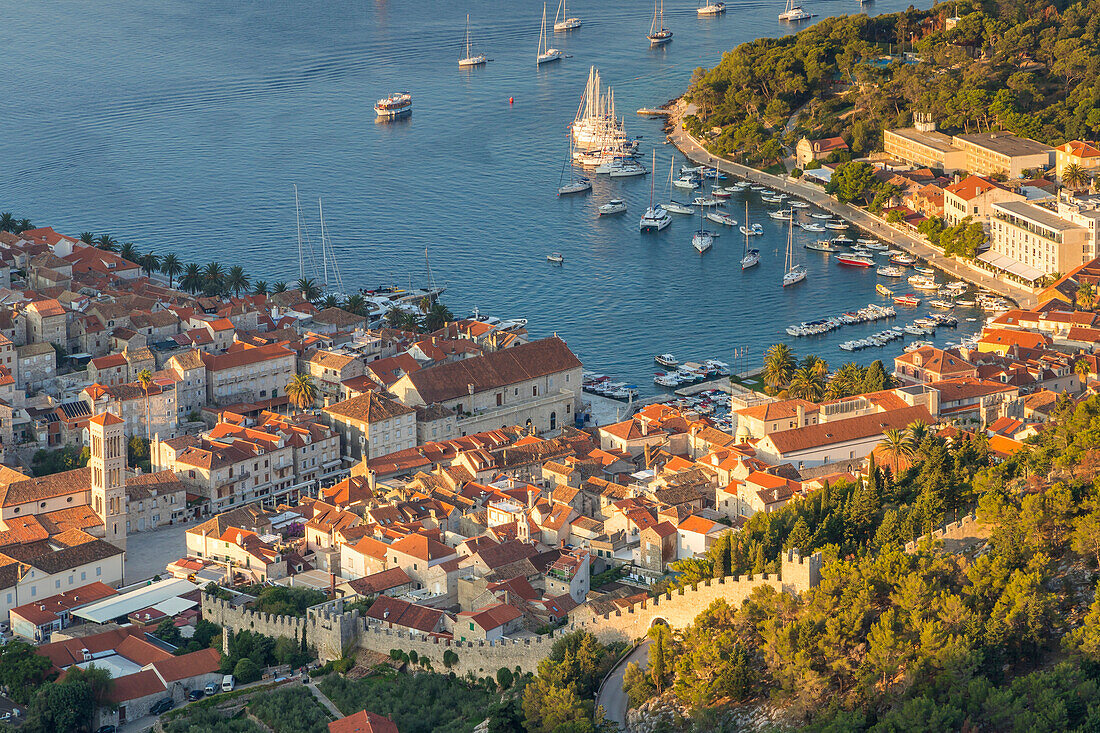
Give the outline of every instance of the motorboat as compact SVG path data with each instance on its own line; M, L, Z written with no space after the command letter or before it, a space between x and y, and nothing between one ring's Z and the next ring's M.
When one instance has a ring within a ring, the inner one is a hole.
M880 283L876 285L876 292L886 297L891 297L893 294L893 290Z
M894 266L882 266L876 269L877 274L884 277L896 278L900 278L904 276L905 272L902 268Z
M867 241L860 239L856 241L869 249L878 252L885 252L888 250L888 246L877 241Z
M374 106L374 110L379 118L393 118L412 113L412 97L410 92L398 92L386 97L378 100Z
M658 355L654 357L654 361L662 366L675 369L675 368L679 367L679 362L671 353L663 353L665 354Z
M701 254L709 250L713 245L713 233L702 229L697 231L693 234L692 243L693 247Z
M851 246L854 242L849 238L841 235L832 238L831 240L833 244L840 246Z
M942 310L949 310L953 309L954 305L952 302L940 299L933 299L928 302L930 307Z
M893 301L899 305L914 307L919 306L922 299L912 294L906 294L904 295L896 296Z
M935 274L935 270L931 268L923 266L914 266L913 268L915 272L925 275L932 276Z
M799 226L805 231L819 233L827 231L822 225L814 223L800 223Z
M693 200L693 205L704 207L718 206L724 203L722 200L707 196L709 197L698 197Z
M930 291L935 290L939 290L940 285L934 281L936 280L924 275L916 275L909 278L908 281L911 286L919 290L926 290Z
M787 0L786 9L777 16L780 21L795 22L799 22L813 18L812 14L803 9L800 3L795 0Z
M846 254L840 254L835 257L838 262L843 265L856 267L867 268L874 266L874 261L869 257L865 255L855 254Z
M898 265L912 266L918 261L916 257L908 254L902 254L900 255L895 255L891 257L891 262Z
M849 224L845 222L833 221L827 221L824 226L828 229L835 230L846 230L849 228Z
M489 61L488 57L483 54L475 54L471 52L470 36L469 29L469 16L467 13L466 22L465 47L466 51L466 56L458 61L458 66L462 68L469 68L484 65Z
M843 251L840 247L827 240L817 240L819 241L809 242L804 245L805 248L810 250L829 253L834 252L839 252Z
M824 220L828 220L832 219L832 215L829 214L813 213L811 215L812 218Z
M544 4L540 37L538 50L535 64L540 65L560 60L564 57L564 53L560 50L549 46L546 29L546 5Z
M694 213L694 210L691 206L685 205L675 201L670 201L662 206L670 213L690 215Z
M639 224L640 231L644 232L664 230L671 223L671 218L664 206L657 204L648 208L641 218Z
M789 205L793 208L806 209L810 207L810 204L800 201L791 201Z
M561 0L558 10L556 14L553 29L556 32L566 32L580 28L582 24L580 19L576 17L568 17L567 9L565 4L565 0Z
M612 167L608 174L611 177L629 177L647 174L649 171L642 166L635 163L629 163L618 166Z
M756 236L763 235L764 231L762 225L758 223L755 223L751 225L743 225L739 227L740 232L746 236Z
M694 166L682 165L680 171L682 176L683 175L701 174L706 167L707 166L700 165Z
M555 252L547 255L547 260L552 263L559 264L563 264L564 258L562 254L558 252Z
M733 217L726 213L719 211L712 211L706 214L706 218L714 222L728 226L736 226L738 222Z
M792 221L792 210L789 209L785 210L770 211L769 214L770 217L777 220L788 221Z
M711 3L710 0L706 0L706 4L704 6L697 8L697 14L701 16L712 16L721 14L725 12L725 4L722 2Z
M611 199L605 204L601 205L598 209L599 215L610 215L624 212L628 209L626 203L621 199Z
M650 31L647 37L653 47L666 44L672 40L673 36L673 32L664 26L663 5L663 0L661 0L659 7L655 4L655 9Z
M692 190L699 187L700 183L700 179L692 173L687 175L683 175L679 178L673 181L673 186L679 188Z
M718 198L727 199L731 198L732 194L728 191L725 190L725 187L717 186L712 186L712 190L710 196Z

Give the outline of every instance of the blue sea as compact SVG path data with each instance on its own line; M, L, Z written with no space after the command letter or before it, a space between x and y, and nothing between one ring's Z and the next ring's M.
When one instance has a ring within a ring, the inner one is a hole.
M724 51L753 38L796 30L777 21L783 2L730 2L723 16L700 19L692 2L665 1L666 25L676 33L672 44L652 50L645 38L654 8L648 1L570 1L568 11L583 20L582 29L552 38L569 58L538 69L534 63L543 5L532 2L448 2L225 0L53 0L48 3L0 2L10 46L0 84L5 103L0 111L0 209L71 234L90 230L188 261L242 264L254 279L294 281L299 269L293 185L299 189L309 241L319 246L318 199L323 199L326 227L346 288L426 283L426 257L452 311L528 318L532 335L560 334L589 367L652 391L653 353L672 352L682 360L717 358L748 367L775 341L790 341L798 354L816 352L832 364L894 357L905 342L849 355L836 344L881 330L883 323L849 327L813 339L790 339L785 326L878 302L875 271L846 269L800 245L818 235L795 230L797 258L809 267L809 280L793 288L779 287L787 231L755 193L748 196L749 218L764 225L762 265L743 274L737 265L745 242L736 229L725 228L711 251L700 257L689 243L699 220L680 216L660 234L640 234L636 225L651 196L667 200L670 161L683 162L661 133L662 121L635 115L638 107L660 105L684 91L695 68L714 66ZM656 149L656 176L625 179L596 178L592 194L558 198L555 191L568 150L566 134L593 64L613 90L630 134L640 135L647 168ZM373 101L398 89L412 91L416 110L405 121L376 122ZM483 69L459 70L467 12L475 48L493 59ZM820 16L860 12L855 0L822 0L805 6ZM938 333L940 344L978 327L979 312L959 312L962 328ZM614 196L627 200L628 213L600 219L595 208ZM905 9L909 2L877 0L862 7L873 14ZM745 198L734 197L729 213L743 221ZM551 251L564 253L563 267L546 262ZM894 321L900 324L926 312L923 306Z

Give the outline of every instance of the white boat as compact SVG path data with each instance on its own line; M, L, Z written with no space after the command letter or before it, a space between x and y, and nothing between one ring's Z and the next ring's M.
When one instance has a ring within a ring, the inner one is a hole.
M825 227L819 224L813 223L800 223L799 226L805 231L814 232L818 233L826 231Z
M804 209L809 208L810 204L800 201L791 201L789 205L793 208Z
M615 214L627 211L627 204L621 199L612 199L597 208L600 216Z
M684 189L693 190L700 186L699 179L692 175L683 176L673 181L673 186Z
M840 247L827 240L818 240L820 241L811 242L804 244L805 248L815 251L826 252L838 252L842 251Z
M774 219L786 221L792 221L793 218L791 210L787 209L788 210L781 210L773 211L769 212L769 216Z
M671 353L665 353L654 357L655 362L663 366L673 369L679 367L679 362Z
M581 20L576 17L566 17L568 14L565 4L565 0L561 0L555 18L555 22L553 28L555 32L564 32L574 30L581 27Z
M793 238L793 220L789 225L788 237L785 261L785 270L782 281L783 288L805 280L807 276L807 272L804 266L795 263L794 259Z
M466 22L466 33L465 42L466 56L458 61L459 67L466 68L480 66L486 64L489 59L483 54L475 54L471 53L469 26L469 16L467 13Z
M707 196L708 197L697 197L691 203L696 206L707 207L723 205L723 201L719 199Z
M552 263L558 264L562 264L564 260L563 254L555 252L547 255L547 260Z
M786 7L784 11L777 16L780 21L797 22L807 20L813 17L811 14L803 9L800 3L795 0L787 0Z
M905 271L899 267L893 266L883 266L876 269L876 273L881 276L895 278L904 277Z
M402 116L411 113L412 109L412 100L411 93L407 92L400 92L392 94L388 97L380 99L375 103L374 108L377 116L381 118L392 118Z
M737 221L727 213L719 211L714 211L707 213L706 218L714 222L728 226L737 226Z
M692 239L692 245L700 254L704 253L713 246L714 234L706 230L703 224L703 211L700 207L700 229L694 232Z
M592 185L591 181L588 177L578 175L573 164L573 142L571 137L569 143L569 154L564 164L559 180L558 196L580 193L592 190ZM565 176L566 168L570 174L567 181Z
M812 218L819 219L827 220L832 219L832 215L828 214L812 213L811 216Z
M675 166L675 159L673 158L670 162L669 191L669 202L663 206L669 213L684 214L691 214L695 212L691 207L678 202L671 199L673 186L675 186L674 174Z
M712 16L724 13L725 11L725 4L722 2L711 3L710 0L706 0L706 4L704 6L697 8L697 14L701 16Z
M667 227L671 222L671 217L662 205L658 204L654 205L654 183L651 177L651 186L649 207L640 219L639 226L640 231L644 232L653 231L659 231ZM654 167L656 160L656 149L653 152L653 161Z
M746 200L745 207L745 214L746 224L740 228L745 237L745 247L743 256L740 262L743 271L759 264L760 256L759 250L754 248L749 248L748 239L751 234L763 234L762 227L758 224L749 225L748 218L748 203Z
M835 230L847 230L850 226L845 222L833 221L829 221L824 224L825 228Z
M631 163L612 167L608 174L611 177L630 177L647 174L649 171L643 166Z
M544 4L539 44L536 60L536 64L540 65L562 59L564 55L562 51L558 49L550 47L546 37L546 5Z
M655 2L655 9L650 31L647 37L652 46L664 45L671 41L673 37L673 32L664 26L663 7L663 0L660 0L659 7Z

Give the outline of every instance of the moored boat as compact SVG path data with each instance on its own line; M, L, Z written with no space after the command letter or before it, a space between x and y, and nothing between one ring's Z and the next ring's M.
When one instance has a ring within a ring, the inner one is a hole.
M880 283L876 285L876 292L886 297L890 297L893 295L893 291L891 289Z
M378 117L385 118L391 118L405 115L411 113L412 109L412 96L410 92L399 92L378 100L374 105L374 109Z
M866 268L872 267L875 263L871 258L865 255L860 255L855 253L849 254L842 254L836 255L835 259L842 265Z
M904 295L896 296L894 299L895 304L913 307L919 306L922 299L912 294L906 294Z

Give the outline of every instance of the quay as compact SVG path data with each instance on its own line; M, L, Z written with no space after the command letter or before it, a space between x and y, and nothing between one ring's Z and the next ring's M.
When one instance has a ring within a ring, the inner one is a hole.
M732 390L729 377L721 377L721 378L690 385L676 389L674 392L677 396L688 397L710 390L720 390L732 395Z
M673 114L671 110L659 108L650 108L644 107L637 110L637 115L648 116L669 116Z
M666 138L694 163L717 167L721 171L778 190L805 200L826 211L846 220L874 237L919 257L938 270L1014 301L1022 308L1030 308L1037 305L1037 296L1028 290L997 278L945 256L926 242L899 230L872 214L849 204L841 203L827 194L820 188L788 177L769 174L712 154L682 128L680 121L683 115L693 113L694 105L686 105L681 101L671 113L669 122L672 128Z

